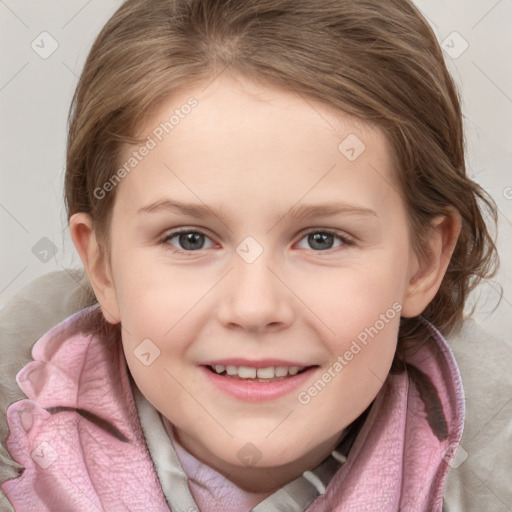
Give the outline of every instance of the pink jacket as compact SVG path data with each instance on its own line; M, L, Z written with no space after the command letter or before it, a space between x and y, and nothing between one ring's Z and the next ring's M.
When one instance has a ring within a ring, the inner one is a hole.
M7 418L10 433L7 442L10 456L25 468L20 477L5 482L0 486L16 511L170 511L141 430L121 343L107 343L99 336L86 335L78 330L77 324L87 309L73 315L49 331L32 347L32 360L17 375L17 383L29 399L17 401L8 407ZM436 388L445 422L435 437L431 426L436 410L426 408L420 394L427 397L434 389L429 385L420 390L407 374L389 375L378 395L345 463L332 479L324 495L319 496L307 510L312 512L415 511L436 512L442 510L445 479L462 434L464 418L464 395L457 365L443 337L427 322L433 337L409 360Z

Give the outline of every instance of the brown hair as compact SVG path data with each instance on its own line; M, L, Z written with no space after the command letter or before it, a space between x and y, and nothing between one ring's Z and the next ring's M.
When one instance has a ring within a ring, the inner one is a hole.
M446 335L460 327L467 295L482 279L495 275L498 262L496 248L484 220L484 208L496 226L497 217L495 204L482 188L466 175L462 118L458 94L444 62L442 52L433 31L417 9L406 0L127 0L115 13L98 36L87 58L71 107L65 183L68 216L80 211L91 214L96 232L108 251L108 228L116 189L99 200L93 191L108 181L118 169L120 147L138 142L137 133L149 112L170 94L198 82L213 79L227 68L233 74L274 85L320 101L383 130L395 157L399 184L409 215L411 239L418 254L423 256L430 221L452 206L462 217L462 230L452 258L438 293L422 314ZM407 341L428 335L423 323L417 318L401 319L399 349Z

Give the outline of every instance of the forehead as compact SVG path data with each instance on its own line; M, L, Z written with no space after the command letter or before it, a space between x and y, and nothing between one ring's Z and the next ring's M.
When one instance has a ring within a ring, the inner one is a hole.
M139 134L151 147L138 161L120 187L131 205L140 205L153 199L166 189L188 194L193 200L195 191L210 201L233 198L233 193L263 201L273 196L281 203L295 203L306 193L309 199L326 199L328 194L348 197L377 207L392 195L395 203L399 194L392 155L384 132L324 104L289 91L238 78L224 77L181 90L169 97L152 110ZM121 166L130 160L141 146L129 146L121 154Z

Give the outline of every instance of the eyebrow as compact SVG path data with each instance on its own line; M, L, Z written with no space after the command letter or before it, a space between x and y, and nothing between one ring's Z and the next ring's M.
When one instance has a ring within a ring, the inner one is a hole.
M360 206L343 203L332 203L316 205L298 204L289 209L281 218L290 218L296 220L313 217L327 217L340 214L378 217L378 214L372 209ZM202 204L197 204L185 203L173 200L161 199L138 209L137 214L155 213L176 212L200 219L215 216L224 221L232 213L225 207L218 209Z
M219 209L211 208L204 204L194 204L165 199L161 199L142 207L137 212L137 214L154 213L176 212L198 218L203 218L210 217L213 215L223 220L230 214L229 210L225 208Z

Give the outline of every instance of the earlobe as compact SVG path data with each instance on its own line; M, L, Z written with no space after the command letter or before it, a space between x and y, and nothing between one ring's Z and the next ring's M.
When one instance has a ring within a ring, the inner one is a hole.
M92 220L89 214L85 213L76 213L69 218L69 228L73 242L82 261L83 265L106 320L112 324L116 324L120 322L120 315L109 261L104 251L98 243L93 229Z
M453 209L449 209L446 215L439 216L433 219L428 241L427 253L425 258L414 257L413 272L412 270L403 303L401 315L408 318L420 315L437 294L451 259L461 228L461 222L460 215Z

